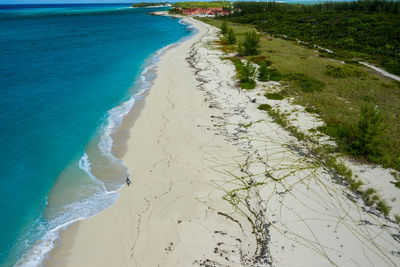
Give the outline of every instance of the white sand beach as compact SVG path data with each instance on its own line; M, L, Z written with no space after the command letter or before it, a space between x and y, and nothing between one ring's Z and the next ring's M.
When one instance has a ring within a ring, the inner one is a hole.
M62 233L60 242L50 255L46 266L288 266L400 266L400 226L364 205L361 200L346 187L337 182L335 175L303 150L297 139L273 121L265 111L257 109L259 104L279 105L275 100L268 100L262 95L267 91L277 91L278 83L270 82L251 90L241 90L236 87L235 69L230 61L221 59L225 55L213 45L218 38L218 29L190 18L184 19L199 30L198 34L166 52L158 65L157 77L131 130L127 151L123 159L132 178L132 184L121 189L119 198L113 206L96 216L76 223ZM305 116L298 116L296 124L313 126L318 123ZM279 104L290 106L287 101Z

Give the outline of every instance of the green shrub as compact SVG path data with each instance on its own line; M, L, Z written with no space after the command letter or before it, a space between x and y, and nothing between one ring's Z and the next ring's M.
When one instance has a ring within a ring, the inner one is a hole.
M359 121L351 136L352 140L350 140L351 144L351 152L355 155L360 155L365 156L371 160L375 161L377 157L378 157L382 154L382 150L381 146L383 142L381 136L384 131L386 127L384 121L383 112L379 108L369 104L362 106Z
M302 91L306 92L310 92L322 91L325 85L326 84L314 78L303 73L293 73L288 75L287 74L287 79L292 82L293 82L295 86L301 89Z
M320 111L315 107L311 107L309 106L305 108L305 111L309 113L319 113Z
M277 110L276 111L271 109L267 110L268 115L272 118L274 122L280 125L285 128L288 126L288 122L286 116L282 114Z
M255 85L254 77L255 79L257 69L256 68L251 62L247 60L246 64L245 64L239 73L240 82L243 83L254 83Z
M284 98L281 94L275 93L266 93L265 95L268 99L275 100L283 100Z
M376 190L372 188L369 188L363 192L362 195L361 195L364 201L367 206L372 206L377 199L375 196L375 199L372 195L376 193Z
M243 51L245 56L255 55L259 54L259 49L258 51L260 44L259 45L260 40L260 36L254 31L250 31L252 32L247 32L245 35L245 39L242 45L244 50Z
M272 62L266 59L266 57L262 55L258 55L260 56L252 56L251 59L252 62L257 64L260 65L264 63L266 63L269 67L272 63Z
M239 58L228 58L226 59L230 59L234 65L236 69L237 72L241 71L242 67L243 69L243 64Z
M229 28L229 29L225 37L225 41L229 44L235 44L236 42L236 37L235 33L232 28Z
M397 170L400 170L400 157L396 158L398 159L395 159L393 164Z
M354 66L346 64L339 66L326 65L325 75L336 78L356 77L360 77L365 75L365 72L358 68Z
M364 184L360 181L352 181L350 184L350 190L352 190L354 192L358 191L361 185L362 185Z
M258 70L258 79L259 81L263 81L264 82L269 80L269 78L267 74L267 71L268 69L266 64L261 64Z
M241 82L240 85L241 88L244 89L250 90L255 88L256 87L256 83L254 82L255 83L249 82Z
M242 43L240 43L239 42L237 51L239 55L240 56L245 56L245 51L244 47Z
M271 109L272 107L268 104L260 104L258 107L259 110L262 110L267 111Z
M384 61L382 65L388 70L393 73L399 75L400 75L400 59L398 58L394 58L394 57L392 58L388 58Z
M240 83L240 87L243 89L254 89L256 86L256 81L254 80L256 72L256 68L252 65L250 61L249 61L244 65L240 59L238 58L228 58L234 63L237 74L237 78L238 78Z
M386 218L388 216L391 210L391 208L385 201L381 200L377 203L377 207L379 211L380 210Z
M226 34L228 31L228 27L226 22L223 22L220 29L222 34Z
M261 81L265 82L266 81L279 81L282 79L282 75L275 69L269 69L267 66L267 64L261 64L259 69L258 72L258 80Z
M347 138L349 135L349 129L344 126L340 125L328 125L326 126L321 126L317 127L317 130L331 137L336 138Z

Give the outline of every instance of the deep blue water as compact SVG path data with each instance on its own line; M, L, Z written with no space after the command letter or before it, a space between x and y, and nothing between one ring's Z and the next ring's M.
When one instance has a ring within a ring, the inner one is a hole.
M135 84L145 66L145 61L157 50L190 34L185 25L174 19L146 14L154 9L132 9L125 5L96 5L74 6L69 5L58 7L46 6L23 8L0 8L0 198L0 266L11 266L33 247L34 243L50 230L72 218L64 214L63 205L72 205L80 193L86 197L96 191L89 186L94 184L104 189L104 183L95 180L90 172L91 164L95 165L96 152L89 154L89 143L98 143L111 115L109 111L126 101L141 88ZM80 209L86 211L88 202L84 202ZM88 164L86 152L93 158ZM81 217L92 213L83 211ZM48 211L52 204L55 212ZM54 191L55 185L62 189Z

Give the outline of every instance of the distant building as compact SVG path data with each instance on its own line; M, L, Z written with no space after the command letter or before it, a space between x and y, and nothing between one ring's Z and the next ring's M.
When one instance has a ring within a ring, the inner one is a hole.
M177 10L181 10L184 15L193 16L205 17L216 16L223 16L231 14L231 11L227 10L225 10L221 7L213 7L211 8L196 8L180 9Z

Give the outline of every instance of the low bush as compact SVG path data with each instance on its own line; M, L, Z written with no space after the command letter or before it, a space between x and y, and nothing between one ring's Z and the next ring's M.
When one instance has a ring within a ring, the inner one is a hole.
M357 125L353 130L350 136L350 152L357 156L359 155L364 156L373 161L377 161L377 157L382 156L382 150L381 146L383 142L381 136L384 131L386 127L384 120L383 113L379 108L374 106L370 104L366 104L361 109L360 118Z
M222 34L226 34L228 31L228 27L226 22L223 22L220 29Z
M326 65L325 75L336 78L356 77L358 77L365 76L365 72L357 67L351 65L346 64L339 66Z
M255 79L256 74L257 70L255 66L249 61L248 60L244 66L243 62L239 72L238 73L238 74L241 85L244 84L248 87L249 84L254 86L253 88L243 88L246 89L252 89L255 87L256 83L254 79Z
M266 57L262 55L258 55L260 56L252 56L251 59L252 62L257 64L260 65L263 63L267 62L268 61L270 64L271 62L272 61L266 60ZM269 63L268 67L270 65Z
M360 181L352 181L349 186L351 191L356 192L358 191L361 185L362 185L364 184Z
M255 83L249 82L241 82L240 85L241 88L244 89L250 90L255 88L256 87L256 83L254 82Z
M319 113L320 111L315 107L311 107L309 106L305 108L305 111L309 113Z
M262 110L267 111L271 109L272 107L268 104L260 104L258 107L259 110Z
M248 56L255 55L259 55L260 37L255 31L250 31L245 34L245 39L243 43L242 43L244 55Z
M267 93L265 94L266 98L273 100L283 100L284 98L281 94L275 93Z
M372 206L377 199L374 194L376 193L376 190L372 188L369 188L363 192L362 195L361 195L364 201L367 206Z
M225 36L225 40L227 44L235 44L236 42L236 37L235 33L232 28L229 28L229 29Z
M279 81L282 79L282 75L275 69L271 69L267 67L267 64L261 64L259 69L258 72L258 80L261 81L265 82L266 81Z
M226 58L229 59L233 62L237 73L237 78L239 79L240 87L243 89L254 89L256 86L256 82L254 79L256 75L256 69L250 61L247 61L245 65L239 58Z
M287 75L287 79L291 82L297 87L304 92L308 92L310 93L315 92L322 91L325 85L325 83L303 73L294 73Z
M386 218L389 214L391 210L391 208L385 201L381 200L377 203L377 204L378 211L379 209Z
M400 60L397 56L397 58L388 58L385 60L384 60L382 64L386 69L395 74L400 75Z
M349 130L347 127L340 125L328 125L326 126L321 126L317 127L317 130L331 137L336 138L342 139L344 138L348 138L349 134Z

